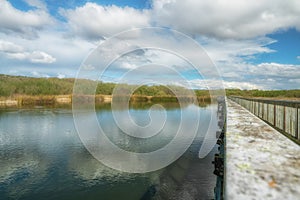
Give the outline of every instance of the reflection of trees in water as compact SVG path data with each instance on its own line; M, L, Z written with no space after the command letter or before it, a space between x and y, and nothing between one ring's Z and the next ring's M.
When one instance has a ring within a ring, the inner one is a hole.
M92 181L94 180L96 184L96 182L101 179L111 180L116 179L121 176L125 179L130 175L112 169L107 167L97 160L90 155L85 149L82 149L75 152L72 152L72 154L68 160L68 165L69 171L76 174L76 176L84 180L93 182Z
M213 173L213 168L211 162L213 158L214 152L211 152L206 158L202 159L198 159L198 151L201 144L199 143L193 145L188 149L184 155L180 157L177 161L167 167L161 175L159 181L157 185L153 185L155 188L155 192L150 199L158 200L169 199L213 199L213 189L215 185L215 177ZM147 194L151 193L152 190L153 192L153 187L149 187Z
M158 102L160 101L155 102L147 101L149 102L139 101L132 101L127 105L123 106L124 104L123 105L114 107L114 109L120 110L135 109L142 110L146 110L150 109L153 105L158 104L162 106L167 110L171 110L182 109L187 107L192 104L196 105L200 107L206 107L210 105L212 103L208 102L200 102L199 100L197 104L195 104L191 102L186 102L182 103L181 108L179 102ZM108 111L111 110L111 103L100 103L95 105L96 110L104 110Z
M128 173L112 169L104 165L99 161L92 157L84 148L73 153L68 160L68 170L72 173L76 174L75 176L85 181L90 185L94 185L100 182L117 182L119 183L126 182L129 180L133 180L138 177L143 177L151 183L156 184L158 180L161 170L159 171L143 174L138 174Z
M65 143L72 142L70 127L71 118L69 121L67 116L71 116L69 112L46 109L22 109L16 111L10 110L5 112L0 120L0 126L2 129L0 132L0 184L1 197L16 199L32 195L34 193L38 193L42 190L46 190L49 188L43 185L49 178L55 169L53 167L60 158L55 156L60 154Z
M37 185L42 182L42 181L47 175L49 167L49 162L45 159L41 159L38 152L29 152L25 150L21 152L13 153L9 152L5 152L1 150L2 151L1 155L0 174L0 186L3 185L3 187L9 186L5 190L7 194L10 198L17 199L27 194L31 193L32 188L28 187L31 185Z

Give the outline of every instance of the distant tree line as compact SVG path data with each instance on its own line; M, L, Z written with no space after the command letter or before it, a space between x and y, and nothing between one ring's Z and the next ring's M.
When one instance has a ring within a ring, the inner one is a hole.
M72 94L75 80L74 78L66 78L62 79L56 78L38 78L19 76L0 75L0 96L4 96L25 95L61 95ZM146 86L147 85L139 86L135 85L120 84L118 87L120 94L133 94L139 96L175 96L175 93L183 95L188 95L190 91L182 87L178 86L164 86L160 85ZM111 95L113 92L116 85L115 83L111 83L97 82L91 80L81 79L77 81L79 86L77 92L84 94L94 94ZM92 88L96 86L96 91L89 91L88 88Z
M72 94L75 80L74 78L66 78L62 79L56 78L38 78L19 76L0 75L0 96L5 96L5 97L17 95L61 95ZM177 94L189 96L190 91L182 87L173 85L171 86L155 85L149 86L145 85L141 86L133 85L121 84L117 86L121 93L132 93L138 96L174 97ZM287 97L300 98L300 89L290 90L270 90L266 91L260 90L248 90L230 89L226 89L226 95L231 95L249 97ZM91 80L80 79L79 89L83 94L87 93L89 87L97 85L95 93L105 95L111 95L116 85L115 83L96 82ZM198 97L209 97L209 90L193 90Z
M20 76L14 76L0 75L0 96L10 96L18 94L19 95L50 95L67 94L71 94L74 81L74 79L69 79L47 78L32 78Z
M286 90L248 90L230 89L226 89L226 95L228 96L232 96L232 95L236 96L251 97L273 97L290 98L300 98L300 89Z

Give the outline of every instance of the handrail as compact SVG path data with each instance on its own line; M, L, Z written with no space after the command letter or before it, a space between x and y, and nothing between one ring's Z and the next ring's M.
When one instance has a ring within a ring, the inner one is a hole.
M260 102L273 104L280 105L288 106L293 107L300 108L300 100L286 100L280 99L282 100L274 99L265 99L254 97L250 98L250 97L232 96L229 96L230 99L231 97L243 99L254 101Z
M244 107L270 125L298 144L300 144L300 101L295 100L278 100L268 99L250 98L235 96L229 96L228 98L239 104Z

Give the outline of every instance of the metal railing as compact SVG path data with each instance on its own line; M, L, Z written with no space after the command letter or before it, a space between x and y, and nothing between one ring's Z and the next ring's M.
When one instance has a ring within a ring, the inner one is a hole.
M248 110L252 113L257 116L294 141L298 144L300 144L300 101L284 100L275 100L247 98L234 96L229 96L228 98L239 104Z

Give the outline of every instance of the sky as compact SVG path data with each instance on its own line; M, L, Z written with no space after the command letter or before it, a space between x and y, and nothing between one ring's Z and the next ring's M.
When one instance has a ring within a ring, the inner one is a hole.
M162 50L165 44L162 38L169 42L175 34L171 30L177 31L196 41L203 49L214 64L226 88L253 89L300 89L300 0L262 0L258 1L238 0L219 0L215 1L203 0L78 0L58 1L54 0L0 0L0 74L40 77L76 77L81 66L93 71L94 67L86 64L91 52L103 44L107 44L110 38L123 31L152 27L159 27L167 30L158 35L135 31L115 45L106 46L110 56L119 56L99 79L103 81L137 83L162 80L166 80L173 84L182 85L173 72L177 72L194 88L206 88L205 84L219 84L216 80L203 72L199 74L188 61L177 55ZM177 40L181 45L181 53L192 59L198 57L203 60L201 69L214 71L214 68L209 68L205 58L195 54L187 39ZM151 42L162 49L140 49L123 55L124 51L133 44L141 48L140 44L151 44ZM122 78L129 71L131 77ZM140 43L135 43L138 37ZM105 64L100 59L99 64ZM171 48L177 48L176 44Z

